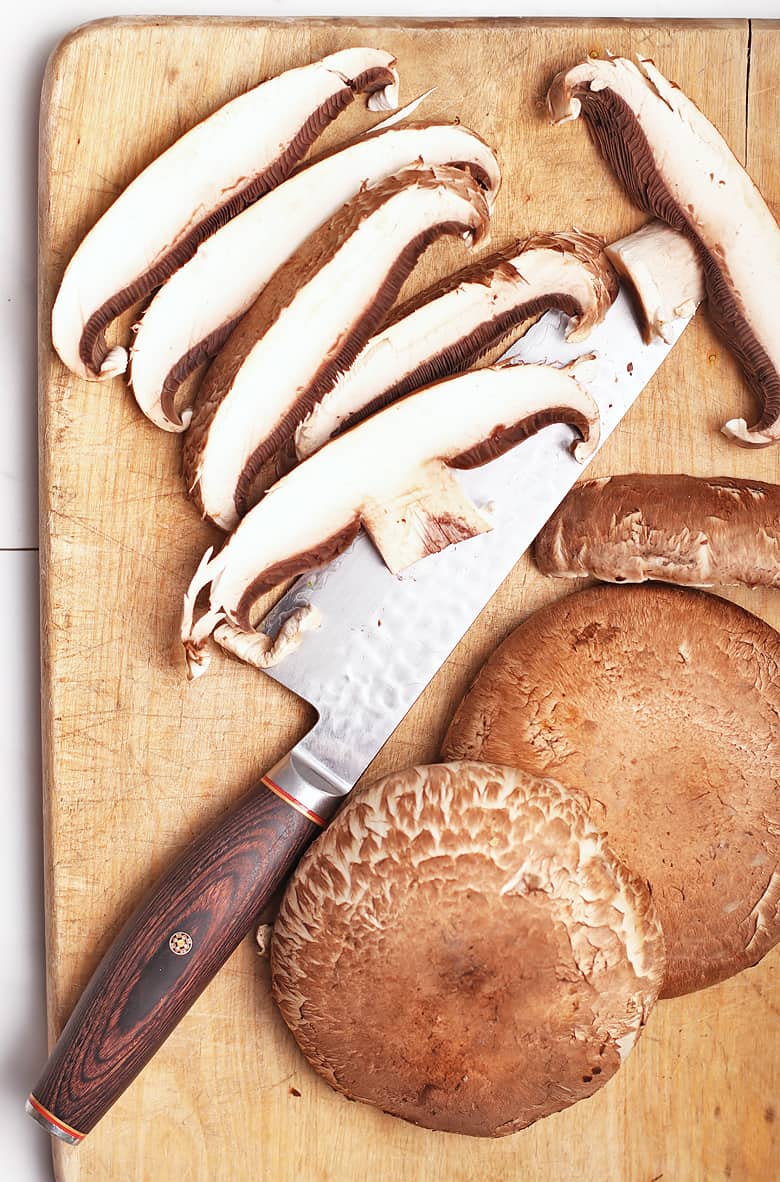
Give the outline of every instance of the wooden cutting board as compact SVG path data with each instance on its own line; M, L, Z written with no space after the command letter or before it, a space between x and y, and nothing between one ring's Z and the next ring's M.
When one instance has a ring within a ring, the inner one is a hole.
M496 147L505 174L493 228L493 246L538 229L584 228L615 239L643 222L599 162L582 124L550 129L541 102L552 73L592 52L650 55L713 119L780 215L780 31L773 24L495 21L358 23L146 19L102 21L75 32L57 49L49 65L43 94L40 222L40 401L43 712L50 1035L55 1038L111 938L154 878L191 839L307 730L311 712L274 682L218 656L208 677L187 684L175 650L181 595L205 546L216 539L184 497L179 475L179 441L148 424L121 383L87 385L68 373L51 351L48 326L52 296L74 247L128 181L168 143L223 102L267 76L350 45L375 44L398 55L404 101L435 84L422 112L427 119L458 117ZM758 967L701 994L658 1005L635 1052L615 1079L595 1097L516 1136L488 1143L418 1129L337 1096L309 1070L270 1001L267 965L246 941L148 1068L78 1150L55 1144L56 1175L65 1182L156 1182L169 1177L194 1182L315 1182L373 1179L377 1182L699 1182L711 1179L766 1182L780 1170L780 948ZM592 467L592 475L642 470L778 479L779 450L740 451L718 433L721 422L754 409L733 361L701 313ZM453 706L488 653L528 613L563 592L523 559L372 766L369 776L434 757ZM427 254L405 295L465 262L461 247L440 243ZM743 591L731 596L780 628L780 593ZM357 102L319 145L337 143L374 120Z

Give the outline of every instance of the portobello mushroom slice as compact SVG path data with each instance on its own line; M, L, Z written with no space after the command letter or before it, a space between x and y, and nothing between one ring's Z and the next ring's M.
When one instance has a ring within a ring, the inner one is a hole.
M326 441L406 393L444 377L470 368L477 360L525 322L550 308L560 308L572 317L567 338L581 340L603 317L619 291L617 281L605 256L602 240L588 234L537 234L453 276L401 308L381 331L369 340L360 353L295 432L296 455L302 459L319 449Z
M591 575L603 581L635 583L654 580L698 587L740 584L780 587L780 486L757 481L732 478L700 478L682 474L662 475L633 474L585 481L573 489L539 534L535 543L535 560L542 573L560 578L579 578Z
M574 456L583 463L598 447L599 421L596 404L575 378L580 361L564 369L547 366L505 364L473 371L427 387L390 406L330 443L282 478L246 516L216 555L206 551L185 595L181 634L191 678L204 671L209 659L204 651L208 637L224 619L246 632L253 631L252 608L261 594L281 582L330 561L349 546L363 524L389 568L396 573L419 559L491 528L461 488L451 469L479 467L551 423L570 423L581 437L573 446ZM209 610L195 620L196 597L210 583Z
M193 255L201 243L242 209L286 178L321 132L360 92L369 94L368 106L375 111L396 106L398 81L393 55L363 46L338 52L310 65L286 71L230 101L178 139L129 184L83 240L67 268L52 311L52 339L56 351L69 369L84 379L107 379L124 372L128 355L123 347L107 348L104 332L116 317L152 291Z
M259 470L295 432L297 425L352 360L392 305L403 283L428 245L443 234L461 234L470 244L486 234L490 211L481 186L468 172L449 166L408 169L359 194L314 234L281 269L234 330L207 373L197 395L191 424L184 441L183 466L187 489L205 516L228 531L251 506Z
M760 416L751 428L740 418L724 424L723 432L742 445L763 446L780 441L780 343L775 310L780 302L780 228L755 185L724 140L699 109L646 58L637 64L619 57L606 60L592 59L556 76L546 97L550 114L556 124L584 115L593 140L632 200L641 208L653 214L690 238L701 261L710 314L716 327L735 354L760 405Z
M496 158L481 138L460 124L403 125L371 134L310 164L226 224L198 248L197 253L160 288L141 318L130 353L131 386L140 408L157 426L170 431L184 431L192 416L189 408L177 412L175 401L180 386L201 364L215 355L234 327L278 269L314 231L354 195L418 161L427 165L452 163L469 170L483 187L491 209L501 182Z
M637 231L605 247L605 254L625 284L631 296L644 339L648 343L657 338L672 343L669 327L676 318L690 317L705 297L704 273L695 248L690 239L657 219L653 219Z

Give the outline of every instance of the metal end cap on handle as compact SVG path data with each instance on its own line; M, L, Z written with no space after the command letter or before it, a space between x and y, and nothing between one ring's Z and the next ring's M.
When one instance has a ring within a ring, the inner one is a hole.
M38 1101L31 1093L26 1101L25 1110L27 1114L49 1133L70 1145L79 1145L86 1134L79 1132L55 1116Z

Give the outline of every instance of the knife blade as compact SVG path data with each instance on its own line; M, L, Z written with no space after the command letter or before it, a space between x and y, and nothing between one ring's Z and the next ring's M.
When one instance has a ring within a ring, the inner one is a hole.
M332 794L338 799L350 789L381 748L586 467L570 455L571 428L555 424L485 466L458 474L469 496L491 520L491 531L423 559L398 577L391 573L363 532L346 553L320 571L300 578L264 619L261 629L273 636L291 613L309 604L317 608L323 624L307 635L299 648L266 673L317 708L319 721L290 754L292 759L316 770L328 786L308 792L305 797L312 810L332 811ZM601 422L601 447L677 341L689 320L679 318L669 329L670 342L643 343L627 293L622 289L603 322L582 342L566 342L567 316L549 311L502 358L527 363L567 364L585 354L597 354L592 367L579 369L577 377L598 404Z
M319 714L314 728L255 787L226 816L193 843L121 931L91 979L27 1101L27 1112L52 1134L74 1145L80 1142L138 1074L253 925L260 910L340 804L584 469L570 454L571 430L561 425L550 427L481 469L458 473L469 495L493 518L491 531L429 557L399 576L390 574L364 534L327 568L299 580L266 617L262 629L273 634L293 610L310 603L318 609L323 623L269 675L312 704ZM643 342L624 289L585 344L565 342L566 315L550 311L504 355L519 363L568 363L584 353L597 355L593 365L577 374L600 407L602 446L689 323L686 317L669 326L668 341Z

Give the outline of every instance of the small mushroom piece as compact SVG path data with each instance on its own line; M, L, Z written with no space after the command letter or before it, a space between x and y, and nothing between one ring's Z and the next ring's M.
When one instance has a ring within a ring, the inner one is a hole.
M359 93L368 93L370 109L378 110L397 105L398 78L391 53L364 47L341 51L312 64L284 72L232 100L184 134L140 173L113 203L81 243L66 270L52 311L52 338L55 349L68 368L84 379L106 379L125 372L127 352L120 346L108 349L104 332L114 319L157 287L194 254L201 242L243 209L287 177L317 137Z
M252 628L252 607L260 595L282 581L326 563L347 548L363 524L389 568L395 572L448 545L484 532L489 526L461 488L451 469L480 466L552 423L570 423L582 438L573 448L576 459L584 462L596 449L599 437L598 409L576 378L578 363L566 369L533 365L504 365L473 371L423 389L388 407L330 443L282 478L245 517L217 554L205 553L185 595L181 632L190 678L199 675L207 662L205 642L223 618L248 633ZM210 584L209 609L196 621L195 604L199 592Z
M576 485L536 538L534 555L541 573L564 579L593 576L604 581L635 583L653 580L703 588L739 584L780 587L780 486L735 478L701 478L681 474L659 475L632 474L586 481Z
M269 958L273 933L273 924L259 924L255 933L255 939L257 947L257 955L261 958Z
M305 633L319 628L321 621L319 610L313 605L309 604L298 608L289 615L274 638L260 631L247 632L224 620L213 632L214 639L219 646L245 663L260 669L268 669L278 664L298 648L303 640Z
M407 169L356 196L310 238L278 272L234 330L209 369L197 393L192 421L184 440L183 467L187 489L205 516L226 531L232 529L254 501L260 469L292 437L297 425L350 362L387 313L403 283L428 245L444 234L460 234L471 244L487 232L489 209L481 186L468 172L449 166Z
M200 246L196 254L161 287L140 319L130 357L131 385L140 408L157 426L170 431L183 431L191 419L191 409L177 411L174 404L180 385L204 362L212 358L280 266L302 245L306 238L358 192L419 161L425 165L452 163L470 170L483 187L491 209L500 185L500 173L493 153L479 136L459 124L405 125L371 134L307 166L243 211Z
M780 303L780 228L756 186L720 134L693 103L648 60L639 58L638 65L624 58L592 59L555 76L546 101L554 123L570 121L583 114L594 142L635 204L691 238L702 266L710 316L738 360L760 406L760 416L751 428L741 419L728 422L722 431L741 445L763 446L780 441L780 345L775 310Z
M455 714L442 747L444 759L475 759L510 765L589 793L591 818L619 858L650 885L666 939L667 965L661 997L673 997L707 987L757 963L780 939L780 635L766 623L730 601L703 592L649 583L640 587L595 586L557 600L529 616L490 656Z
M550 308L560 308L572 317L567 338L581 340L604 316L617 295L618 284L605 257L602 240L587 234L538 234L454 276L405 305L366 345L328 393L317 403L295 434L297 458L304 459L332 437L410 391L468 368L520 326Z
M424 1127L475 1136L496 1137L511 1134L596 1092L615 1074L644 1027L664 975L664 940L648 886L617 859L586 812L586 799L548 779L539 779L513 768L464 762L407 769L383 778L352 799L302 859L287 888L274 929L271 953L272 991L284 1019L312 1067L337 1091Z
M704 273L695 248L690 239L657 219L653 219L637 231L607 246L605 254L631 293L645 341L649 343L656 338L672 343L669 327L678 317L690 317L705 297Z

